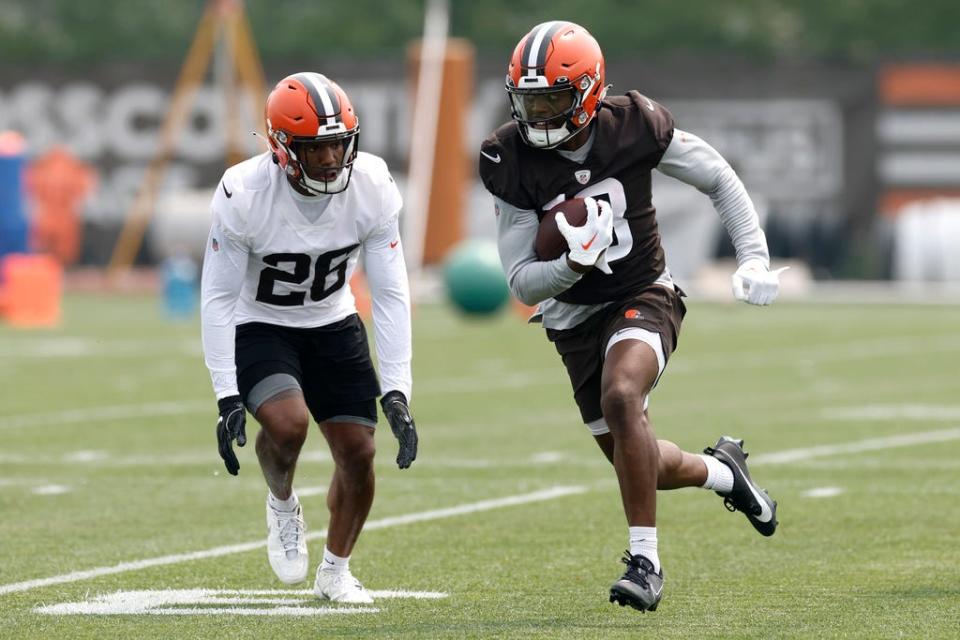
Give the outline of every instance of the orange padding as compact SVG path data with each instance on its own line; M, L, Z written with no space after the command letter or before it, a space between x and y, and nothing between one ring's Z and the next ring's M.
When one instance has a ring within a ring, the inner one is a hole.
M906 64L887 66L880 71L879 88L881 100L887 106L960 106L960 65L952 64Z
M916 202L947 198L952 199L960 199L960 189L894 189L888 190L881 195L879 202L879 209L882 215L889 218L896 218L906 206Z
M0 311L4 321L13 326L22 327L49 327L57 324L61 316L61 302L63 286L63 269L57 260L50 256L44 255L10 254L0 260L0 281L2 288Z

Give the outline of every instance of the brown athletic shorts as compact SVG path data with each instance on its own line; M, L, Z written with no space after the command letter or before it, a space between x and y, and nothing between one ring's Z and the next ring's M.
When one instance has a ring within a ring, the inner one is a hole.
M667 360L677 346L682 320L686 311L682 298L684 294L680 289L653 284L622 302L613 303L574 328L566 330L546 329L548 339L553 342L564 363L573 388L575 399L585 425L602 418L600 399L602 368L607 343L614 334L625 328L637 327L660 334L664 355Z

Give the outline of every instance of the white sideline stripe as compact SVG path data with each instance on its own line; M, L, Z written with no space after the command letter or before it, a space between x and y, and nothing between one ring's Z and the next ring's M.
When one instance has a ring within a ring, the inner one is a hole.
M955 334L924 336L908 336L873 338L839 344L830 344L813 347L792 347L772 348L760 351L745 351L737 356L734 368L740 369L777 368L796 368L797 364L808 365L892 357L899 355L915 355L923 353L935 353L954 352L960 350L960 340ZM711 353L707 354L678 357L676 362L671 361L669 369L671 375L677 374L708 373L714 371L728 372L732 369L729 357Z
M77 337L61 337L57 338L25 341L23 343L0 341L0 349L9 359L24 359L28 360L80 358L89 359L107 359L130 358L162 354L168 357L172 354L188 357L195 357L203 353L199 339L151 341L127 340L113 340L106 342L89 338Z
M960 340L952 334L938 336L871 339L815 348L785 348L743 353L737 357L737 367L748 368L783 367L786 362L826 363L839 361L880 358L898 355L960 350ZM0 430L31 426L67 424L101 420L116 420L163 415L183 415L213 413L213 399L192 400L106 406L41 413L0 416ZM451 377L418 382L421 395L440 395L452 393L481 393L499 389L514 389L538 386L553 386L563 379L556 377L558 369L552 367L548 369L498 372L494 375L478 371L476 376ZM729 358L713 355L687 356L671 363L670 375L683 375L730 369Z
M53 615L220 615L224 614L248 616L317 616L337 614L380 613L379 608L357 607L280 607L261 609L241 607L216 608L212 607L188 608L172 607L166 608L126 609L116 608L108 610L94 603L76 602L40 607L34 610L38 613Z
M857 407L841 407L824 409L821 414L825 419L853 421L862 420L918 420L923 421L940 420L945 421L960 420L960 406L952 405L903 404L889 405L874 404Z
M837 487L820 487L808 490L801 493L801 497L816 498L824 498L835 497L843 493L844 489Z
M200 551L165 556L123 563L108 567L102 567L44 578L25 581L0 586L0 595L25 591L41 587L69 583L153 567L207 559L251 551L264 547L267 543L263 538L254 542L222 546ZM465 504L453 507L384 518L365 523L364 532L419 522L434 520L535 502L550 500L586 492L587 488L583 486L558 486L546 490ZM326 538L324 530L307 534L306 540Z
M959 429L914 433L842 444L790 450L767 454L755 454L750 459L751 464L782 464L806 460L812 458L880 449L910 446L918 444L956 440ZM208 451L170 456L130 456L114 458L101 451L77 451L61 458L42 458L35 455L9 454L0 453L0 463L11 465L19 464L34 465L38 464L95 463L101 466L188 465L206 465L212 462ZM542 452L525 458L492 460L473 458L446 458L441 460L417 462L432 467L479 468L496 468L510 466L528 466L532 464L584 464L583 460L556 452ZM301 454L300 462L325 462L330 460L329 453L318 451ZM298 495L305 497L325 493L328 487L318 486L298 489ZM18 478L0 478L0 487L34 483L34 481ZM834 419L881 419L880 415L852 413L845 418L834 415ZM220 474L219 461L213 460L218 470L213 475ZM893 411L892 415L900 415L900 411ZM590 466L595 466L593 462L586 462Z
M147 590L119 591L97 595L90 599L79 602L70 602L41 606L34 609L37 613L52 615L211 615L223 613L233 613L264 616L287 615L310 616L360 612L377 613L379 609L367 607L301 606L307 603L315 604L317 600L312 590L291 590L287 589L251 590L174 589L170 590ZM443 599L450 595L444 592L388 590L368 592L375 599L403 598L408 599ZM254 608L249 605L276 605L270 608ZM235 605L230 607L210 607L206 605Z
M61 495L72 491L72 487L65 485L51 484L49 485L44 485L38 486L32 489L31 492L36 495L45 495L49 496L56 495Z
M338 614L380 613L379 608L322 608L294 607L282 607L267 609L251 609L239 607L227 608L205 608L188 608L150 609L137 613L152 615L219 615L223 614L230 615L255 616L314 616Z
M205 412L216 418L214 400L177 401L93 407L84 409L73 409L53 412L15 415L0 417L0 430L51 424L71 424L91 421L120 420L133 418L193 414Z
M945 442L960 439L960 428L912 433L839 444L794 449L768 454L758 454L750 458L750 464L784 464L821 457L905 447L923 444Z
M0 430L26 427L60 425L111 420L123 420L133 418L180 415L212 415L215 423L216 409L213 400L186 400L163 402L104 406L39 413L13 414L0 417ZM470 391L481 392L499 388L515 388L519 386L554 385L556 381L548 375L557 371L526 372L509 378L498 376L495 384L484 384L480 378L452 378L447 380L447 389L441 392ZM558 411L547 414L538 414L535 421L572 419L569 411ZM440 395L440 390L422 390L424 394L436 393Z
M367 590L373 599L389 599L393 598L414 599L441 599L449 597L449 593L443 592L417 591L393 590ZM313 596L312 590L304 590L302 593Z

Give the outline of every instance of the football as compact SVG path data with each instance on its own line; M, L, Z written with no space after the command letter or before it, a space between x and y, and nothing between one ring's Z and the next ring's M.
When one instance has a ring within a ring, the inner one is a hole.
M543 261L548 261L556 259L564 255L568 250L568 244L557 226L556 217L556 212L562 212L570 226L582 226L587 218L587 211L583 198L575 198L569 200L565 200L548 211L541 219L536 236L534 247L538 260Z

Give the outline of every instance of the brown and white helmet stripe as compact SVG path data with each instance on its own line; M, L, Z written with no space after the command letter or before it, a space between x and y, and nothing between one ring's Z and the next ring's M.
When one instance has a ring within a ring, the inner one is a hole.
M298 73L291 77L302 84L310 96L317 113L319 124L317 135L323 135L340 132L344 130L341 105L339 97L327 77L318 73Z
M521 64L525 72L526 77L544 76L544 69L553 38L560 30L570 23L563 21L551 21L539 25L529 34L524 45L521 56Z

